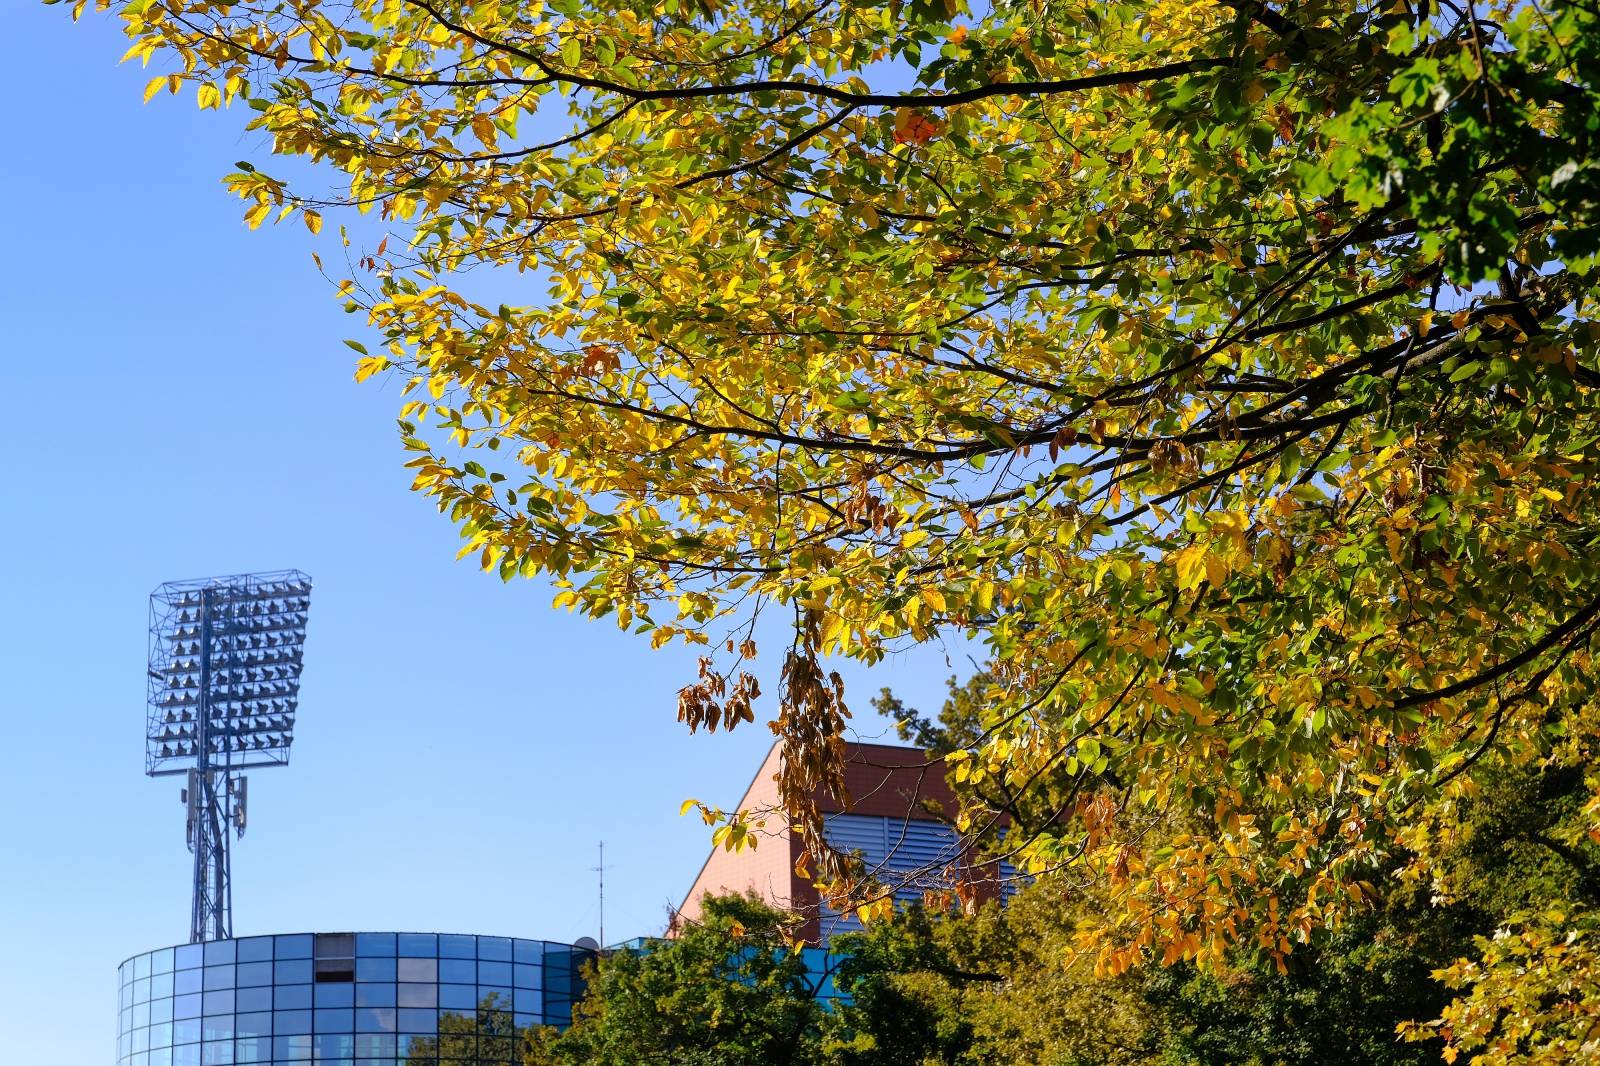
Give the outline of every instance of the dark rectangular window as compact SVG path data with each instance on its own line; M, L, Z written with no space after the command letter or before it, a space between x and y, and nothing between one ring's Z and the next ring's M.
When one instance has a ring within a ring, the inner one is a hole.
M355 979L355 960L351 958L325 959L320 958L315 961L315 981L320 984L325 983L352 983Z

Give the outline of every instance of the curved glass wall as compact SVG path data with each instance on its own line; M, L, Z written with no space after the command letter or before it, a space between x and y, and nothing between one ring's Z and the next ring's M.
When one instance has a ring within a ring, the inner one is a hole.
M266 936L183 945L135 956L120 966L118 1066L221 1066L315 1062L337 1066L512 1066L519 1062L519 1035L531 1025L569 1025L573 1003L582 993L581 969L593 952L574 945L499 937L421 933L337 933Z

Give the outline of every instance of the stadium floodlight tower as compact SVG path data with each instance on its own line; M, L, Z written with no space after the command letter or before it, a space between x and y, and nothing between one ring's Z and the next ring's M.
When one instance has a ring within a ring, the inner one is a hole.
M187 775L182 797L187 813L187 841L194 858L191 943L232 937L229 830L242 837L246 826L246 782L241 770L287 765L293 738L311 586L308 575L290 570L164 583L152 593L148 675L146 773L152 777Z

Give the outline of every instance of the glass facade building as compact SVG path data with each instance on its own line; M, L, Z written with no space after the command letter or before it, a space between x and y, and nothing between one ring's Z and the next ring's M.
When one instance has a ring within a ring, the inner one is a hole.
M504 937L393 932L299 934L230 939L170 947L132 957L119 968L118 1066L285 1066L307 1062L341 1066L513 1066L520 1061L519 1035L532 1025L569 1025L573 1004L582 993L581 969L594 953L582 946Z

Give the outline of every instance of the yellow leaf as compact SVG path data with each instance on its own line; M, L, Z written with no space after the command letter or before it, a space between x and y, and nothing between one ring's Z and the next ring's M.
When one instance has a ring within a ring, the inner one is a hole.
M680 816L687 814L690 810L699 807L699 802L695 799L691 798L685 800L680 806Z
M493 147L496 142L496 130L489 116L482 113L475 113L471 120L471 128L480 141L487 147Z
M166 75L162 75L154 78L148 82L143 95L144 102L149 102L162 88L166 86L168 80Z
M947 609L947 603L942 591L931 587L925 587L920 590L921 599L931 608L936 611L943 612Z
M319 233L322 225L322 219L318 212L306 210L302 212L305 223L309 231L314 235Z
M1196 588L1206 576L1207 570L1205 545L1193 544L1173 554L1172 559L1180 590L1186 591Z

